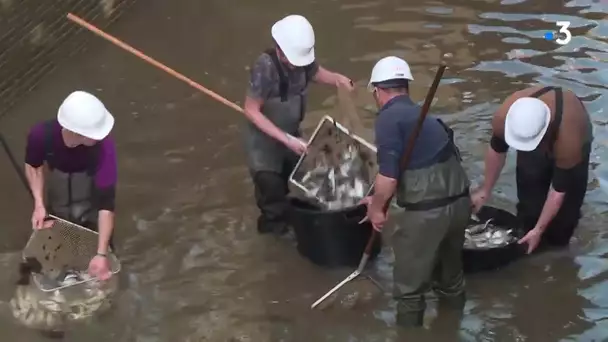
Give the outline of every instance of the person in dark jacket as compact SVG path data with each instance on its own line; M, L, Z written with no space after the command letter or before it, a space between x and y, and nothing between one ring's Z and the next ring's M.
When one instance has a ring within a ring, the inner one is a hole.
M581 208L586 194L591 147L593 132L591 121L583 103L572 91L556 87L535 86L518 91L508 97L494 115L492 122L492 137L485 159L485 182L472 196L475 212L487 201L505 163L506 153L510 147L517 150L517 162L516 175L518 200L517 213L526 234L519 242L527 245L527 252L532 253L540 244L544 247L568 245L581 216Z
M34 208L32 216L32 224L34 229L50 228L50 221L45 221L49 214L99 232L97 255L92 258L89 265L89 273L103 280L110 277L109 262L107 258L114 226L115 197L117 178L117 165L115 143L110 134L114 124L114 118L99 99L87 92L75 91L65 99L58 110L57 119L40 122L31 128L27 141L25 160L25 173L34 198ZM45 163L49 171L45 176L44 167Z
M381 231L387 218L383 206L396 191L397 205L404 210L391 238L395 259L393 275L394 279L394 297L397 302L397 324L407 327L422 325L426 305L424 294L431 289L435 291L443 304L462 310L465 301L463 268L461 258L465 232L471 213L471 204L469 196L469 180L461 164L459 152L453 140L453 132L437 118L426 117L406 170L400 170L400 163L407 144L419 118L421 109L409 98L409 83L413 79L408 63L399 58L391 56L382 59L374 66L369 84L380 109L375 124L375 134L379 172L376 178L373 196L364 199L368 207L367 216L376 230Z
M249 87L244 104L244 110L248 121L244 130L244 138L248 166L255 188L255 197L260 213L257 224L258 232L263 233L273 232L281 234L287 231L286 217L288 188L288 178L301 154L307 150L307 144L301 137L299 128L306 112L306 96L309 83L311 81L353 89L351 80L340 74L329 71L316 63L314 50L315 38L313 28L305 17L298 15L289 15L274 24L271 31L275 46L260 55L252 68Z

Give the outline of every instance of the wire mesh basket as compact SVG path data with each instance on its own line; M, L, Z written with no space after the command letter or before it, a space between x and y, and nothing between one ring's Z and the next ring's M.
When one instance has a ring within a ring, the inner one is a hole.
M307 153L301 156L297 164L291 174L289 179L292 184L303 191L310 197L315 197L314 192L315 185L312 180L307 180L307 175L319 164L321 159L338 161L340 154L350 147L354 147L358 156L364 164L360 175L365 184L365 193L369 194L373 188L378 166L376 160L376 147L358 136L352 133L330 116L324 116L319 123L309 140Z
M99 233L54 216L49 216L53 223L51 227L46 229L34 230L23 252L23 258L30 261L35 260L41 268L32 274L33 281L39 289L45 292L53 291L79 285L97 279L93 277L86 279L79 279L68 284L61 284L62 276L71 271L87 271L90 260L97 254L98 241ZM107 255L112 275L118 273L121 268L118 258L110 251Z

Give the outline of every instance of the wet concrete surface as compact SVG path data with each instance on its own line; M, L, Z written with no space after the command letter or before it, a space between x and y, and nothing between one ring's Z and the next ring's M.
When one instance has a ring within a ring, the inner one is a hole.
M289 13L301 13L310 19L317 33L317 52L320 63L352 77L358 83L357 102L361 108L370 108L373 100L363 89L375 60L392 53L405 57L411 65L414 77L412 96L421 102L441 59L449 64L433 110L454 128L472 180L480 180L492 112L506 96L532 82L569 87L584 99L594 121L593 167L583 218L570 249L525 258L500 271L467 277L468 300L462 321L450 328L448 320L434 319L435 311L430 309L425 329L412 334L394 327L394 306L365 280L349 285L327 310L310 311L310 304L353 270L323 270L298 256L293 241L257 235L255 227L256 210L240 144L241 115L106 42L99 40L76 58L65 62L2 120L1 129L21 159L27 127L39 120L53 117L62 99L74 89L90 89L102 98L118 120L115 132L119 150L120 177L117 240L124 270L120 275L124 288L111 313L86 326L76 326L66 341L403 341L608 341L608 314L606 214L608 170L603 162L607 155L606 76L608 2L575 0L562 5L555 1L473 0L424 1L409 5L393 1L270 2L214 1L207 2L150 0L138 5L109 31L121 39L232 100L241 104L248 76L247 67L270 42L271 23ZM15 324L7 307L13 290L13 269L30 232L28 226L31 204L6 159L1 159L0 180L3 235L0 258L5 273L0 279L0 329L14 341L43 341L38 335ZM306 128L314 128L321 116L333 110L334 89L317 86L313 91ZM493 202L512 210L516 196L514 184L514 161L511 153ZM570 20L574 39L563 47L543 39L546 30L556 30L556 20ZM387 247L372 269L374 277L390 288L391 256ZM374 114L365 110L364 124L371 130Z

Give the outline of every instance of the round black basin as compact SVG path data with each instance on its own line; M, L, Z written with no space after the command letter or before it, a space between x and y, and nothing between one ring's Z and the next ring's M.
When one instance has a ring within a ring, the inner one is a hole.
M328 267L338 267L342 266L357 267L373 229L369 221L362 224L358 224L366 216L366 205L359 205L338 210L326 210L315 204L298 198L291 198L289 221L294 230L297 242L297 248L299 253L317 265ZM370 256L370 261L374 259L380 252L382 245L380 234L378 234Z
M505 246L483 249L470 249L464 248L462 253L463 261L463 268L466 273L495 270L507 265L525 254L525 245L520 245L515 241ZM481 222L485 222L490 219L493 219L491 223L495 225L513 230L513 235L521 239L520 226L519 221L515 215L507 211L501 209L488 206L483 206L477 214L477 216ZM475 225L475 221L471 219L470 223Z

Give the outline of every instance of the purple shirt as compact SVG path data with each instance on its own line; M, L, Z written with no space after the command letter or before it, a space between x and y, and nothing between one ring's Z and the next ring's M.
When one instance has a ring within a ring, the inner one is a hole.
M68 173L83 172L89 170L92 166L89 154L93 152L93 147L81 145L73 148L66 147L61 133L62 129L58 122L55 120L52 126L52 142L53 160L51 166L60 171ZM95 174L95 184L98 189L103 189L115 186L117 181L117 165L115 145L113 138L110 135L99 142L99 156L98 163ZM46 122L41 122L32 127L28 137L25 158L25 162L35 168L42 166L46 158Z

